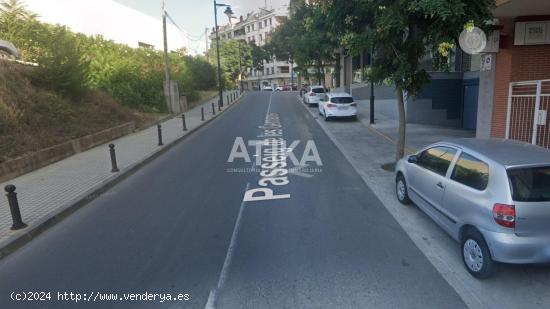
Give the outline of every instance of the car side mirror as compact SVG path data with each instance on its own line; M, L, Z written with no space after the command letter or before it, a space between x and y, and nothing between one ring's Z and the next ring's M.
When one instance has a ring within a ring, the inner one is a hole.
M418 157L415 155L411 155L409 156L407 161L410 163L412 163L416 164L418 161Z

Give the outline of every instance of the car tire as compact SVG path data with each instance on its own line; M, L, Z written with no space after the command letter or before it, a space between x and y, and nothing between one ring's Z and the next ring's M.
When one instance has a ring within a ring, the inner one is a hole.
M463 262L468 272L473 276L479 279L485 279L494 275L495 271L495 263L492 258L490 251L483 237L479 231L475 230L470 230L462 237L461 246L461 253Z
M326 111L327 110L323 110L324 118L325 121L329 121L331 119L327 116Z
M406 181L404 177L400 172L396 178L396 196L399 202L404 205L409 205L412 203L408 195L408 187Z

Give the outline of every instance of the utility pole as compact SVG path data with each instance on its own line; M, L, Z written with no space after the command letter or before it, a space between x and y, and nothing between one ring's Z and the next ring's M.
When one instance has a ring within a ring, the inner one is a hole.
M240 90L242 93L243 89L243 85L242 76L243 75L242 70L242 64L241 47L241 40L238 41L239 60L239 78Z
M208 36L208 32L209 28L207 26L205 29L205 56L208 52L209 48L208 40L209 40Z
M167 33L166 20L165 1L163 0L162 3L163 28L164 53L165 71L165 93L166 101L168 112L172 113L172 101L171 82L169 62L168 52Z

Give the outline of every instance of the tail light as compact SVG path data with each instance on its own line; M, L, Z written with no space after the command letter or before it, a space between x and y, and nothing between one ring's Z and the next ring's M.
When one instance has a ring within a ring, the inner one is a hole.
M316 96L316 94L314 93L310 93L309 96Z
M351 103L350 106L355 107L358 105L355 103Z
M332 103L328 103L326 106L329 108L333 108L338 106L337 105Z
M509 205L497 203L493 207L493 217L496 223L504 227L509 228L515 228L515 224L516 214L514 205Z

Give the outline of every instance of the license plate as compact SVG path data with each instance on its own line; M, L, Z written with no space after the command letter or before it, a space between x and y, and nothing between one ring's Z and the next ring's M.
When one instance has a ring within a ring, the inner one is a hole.
M348 108L348 106L340 106L339 105L338 110L347 110Z

